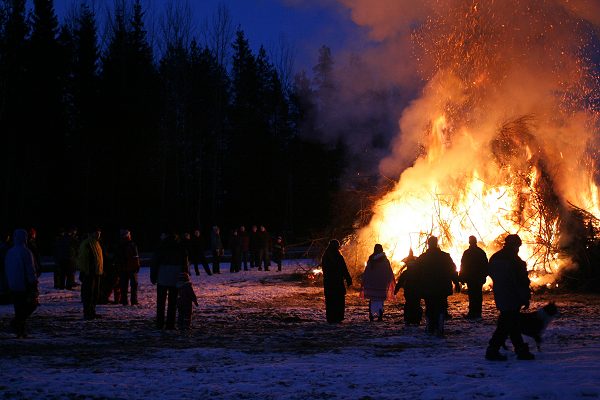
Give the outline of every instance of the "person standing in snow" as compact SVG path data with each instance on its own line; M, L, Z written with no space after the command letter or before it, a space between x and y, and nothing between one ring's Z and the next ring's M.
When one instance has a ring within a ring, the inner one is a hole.
M35 310L39 303L38 280L36 274L34 257L31 251L26 247L27 239L27 232L23 229L17 229L13 234L14 244L8 251L5 258L5 272L8 288L10 291L14 307L15 316L13 324L18 338L23 338L27 336L26 329L26 320Z
M461 260L461 267L459 277L459 281L467 285L469 304L469 310L466 318L478 321L482 319L482 288L488 275L488 259L486 254L482 249L477 246L477 240L475 236L469 236L469 248L464 251Z
M250 262L252 266L252 261L250 258L250 238L243 225L240 226L238 234L239 234L241 247L241 262L243 263L244 271L248 271L248 262Z
M530 301L530 282L525 262L517 255L522 242L519 236L515 234L511 234L506 237L503 248L491 257L489 263L489 274L493 282L494 299L500 314L498 318L496 329L493 334L486 351L485 358L491 361L504 361L508 358L499 352L500 347L504 345L506 340L509 336L519 360L532 360L536 357L529 352L528 346L523 340L519 324L519 315L521 307L528 309Z
M413 254L412 248L410 249L409 254L403 261L405 265L405 269L398 278L394 292L395 295L402 287L405 301L404 308L404 322L406 326L415 325L420 325L423 313L421 305L421 296L418 285L418 273L416 265L416 258Z
M187 253L184 247L179 243L175 234L171 233L161 242L154 255L151 270L151 283L157 286L157 310L156 325L158 329L164 329L171 330L175 329L175 322L177 306L177 283L179 274L189 272L189 266ZM165 307L167 308L166 324L165 321Z
M79 244L77 240L77 229L74 227L70 227L66 232L58 237L55 246L55 263L58 274L57 281L55 281L55 288L71 290L77 285L75 281L75 274L77 263L77 255Z
M199 276L199 269L198 265L201 264L203 267L207 275L212 275L209 265L204 253L204 245L200 230L196 229L193 233L193 235L188 243L187 252L188 250L188 256L192 265L193 263L196 276Z
M220 262L221 258L224 254L224 249L220 234L220 229L217 225L213 226L210 239L211 243L211 248L213 260L212 259L213 265L213 269L212 274L220 274Z
M348 271L347 266L343 257L339 250L340 244L338 240L333 239L329 243L323 255L321 262L323 273L323 281L326 312L326 318L328 323L339 323L344 320L345 308L345 300L346 288L343 283L345 282L349 288L352 284L352 279Z
M96 312L96 305L98 304L100 293L100 284L104 271L104 264L103 251L99 240L101 235L101 229L94 229L84 241L80 244L78 262L80 274L81 288L81 297L83 304L84 319L89 320L101 317Z
M373 321L376 314L378 317L378 321L382 321L384 310L384 301L394 296L393 292L395 284L395 278L390 263L385 254L381 244L375 244L373 253L369 258L363 276L363 284L361 292L361 296L369 300L369 320Z
M140 268L140 260L137 246L132 240L131 232L127 229L121 230L121 238L115 256L115 262L118 266L117 270L120 271L119 283L120 282L121 305L128 305L128 290L130 285L131 291L130 305L138 305L138 299L137 295L138 287L138 275Z
M270 236L265 227L262 224L257 235L258 243L258 270L262 269L261 264L264 268L264 271L270 271L270 250L271 240Z
M194 291L193 286L188 273L184 272L179 274L176 286L178 295L177 302L177 325L179 330L183 331L191 329L191 324L193 308L193 304L198 305L197 297Z
M283 240L281 236L278 236L275 241L273 245L273 250L272 257L278 268L277 270L278 272L282 271L282 260L285 253L285 246Z
M416 259L420 291L425 301L428 333L442 337L444 333L444 327L447 299L453 292L452 284L454 283L457 293L461 291L455 264L448 253L441 250L438 245L438 239L434 236L430 236L427 241L428 249Z
M229 240L229 244L231 249L231 253L230 272L234 273L240 272L241 268L241 255L242 251L240 238L236 229L235 228L232 232Z
M251 268L260 267L259 260L259 237L257 225L253 225L249 234L249 240L250 260Z

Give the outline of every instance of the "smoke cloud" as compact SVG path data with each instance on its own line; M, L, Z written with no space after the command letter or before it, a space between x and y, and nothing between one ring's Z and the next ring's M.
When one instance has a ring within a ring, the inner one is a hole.
M430 232L441 212L429 205L435 215L424 216L430 227L417 224L394 233L403 237L386 238L382 227L392 216L386 205L394 203L402 205L420 195L421 200L432 193L452 197L458 205L474 177L483 183L482 197L494 188L512 185L518 206L506 219L510 222L529 218L523 210L532 206L533 195L523 193L543 181L551 193L544 201L549 204L555 200L562 206L570 203L599 216L598 188L593 178L597 171L597 160L599 81L597 66L590 59L597 51L597 28L600 23L600 5L597 1L525 0L486 1L440 0L409 1L405 0L338 0L349 9L355 23L364 27L374 44L369 57L381 80L406 87L419 81L420 92L398 115L398 128L389 153L379 164L381 175L401 177L396 188L375 206L373 219L368 227L358 233L359 241L370 247L374 241L387 240L391 247L408 240L409 233ZM499 242L499 234L507 231L507 225L497 222L501 229L485 230L471 220L464 229L464 238L447 234L446 241L465 243L468 235L478 229L482 242ZM529 241L539 242L542 235L533 234ZM408 245L398 247L405 256L408 251ZM517 177L525 175L530 176L517 184Z

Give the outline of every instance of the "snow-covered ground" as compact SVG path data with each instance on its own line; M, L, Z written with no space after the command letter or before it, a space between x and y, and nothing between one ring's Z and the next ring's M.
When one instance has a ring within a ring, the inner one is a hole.
M402 324L401 297L387 304L384 322L368 322L366 302L353 290L348 293L346 321L339 326L325 323L322 288L294 278L293 272L303 264L291 260L281 273L253 271L230 274L227 265L222 265L222 275L192 277L200 304L195 310L191 334L154 329L155 289L149 282L149 271L145 267L140 273L140 306L104 305L97 308L103 319L84 322L78 292L53 290L50 272L41 277L41 306L29 320L30 338L17 340L8 330L13 306L0 306L0 398L7 399L412 399L459 399L484 398L529 399L600 398L600 297L592 295L549 293L533 295L532 309L554 299L563 315L547 329L541 352L535 351L536 361L517 361L512 353L506 363L488 362L483 357L488 340L494 329L496 313L491 294L484 297L484 322L477 323L457 318L466 312L467 298L465 294L450 296L450 311L456 317L447 323L447 336L443 339L427 336L423 326L407 328Z

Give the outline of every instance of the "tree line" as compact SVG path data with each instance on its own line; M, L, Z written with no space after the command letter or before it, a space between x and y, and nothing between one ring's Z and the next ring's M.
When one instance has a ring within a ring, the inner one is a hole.
M0 159L3 171L0 178L0 227L35 226L47 231L69 226L115 228L126 227L154 234L167 229L186 229L217 224L225 228L254 223L265 224L271 231L288 232L300 238L326 226L332 220L332 199L337 195L347 158L344 142L324 143L318 140L325 128L317 122L320 108L331 99L332 61L329 48L322 46L312 80L305 72L291 76L290 54L283 54L275 61L262 46L254 52L241 26L234 30L227 9L220 5L203 38L191 36L189 14L184 8L168 5L159 24L160 45L150 43L141 0L115 0L113 8L100 18L86 2L73 7L71 14L60 23L51 0L34 0L29 10L25 0L0 0ZM103 33L99 33L99 19L107 25Z

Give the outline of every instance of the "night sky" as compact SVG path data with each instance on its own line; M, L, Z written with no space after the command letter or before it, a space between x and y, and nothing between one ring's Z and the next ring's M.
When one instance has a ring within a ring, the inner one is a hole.
M274 46L282 36L296 48L296 68L310 70L316 61L318 48L323 45L329 46L334 53L343 49L356 48L359 41L359 29L351 22L348 10L331 1L251 0L191 0L189 4L193 10L196 33L204 20L213 15L219 3L226 5L232 14L234 26L240 25L246 34L252 47L256 49L262 44L268 50ZM144 0L148 15L156 15L160 16L167 0ZM55 0L56 11L61 19L76 0ZM107 7L112 7L112 0L95 0L97 14L100 20Z

